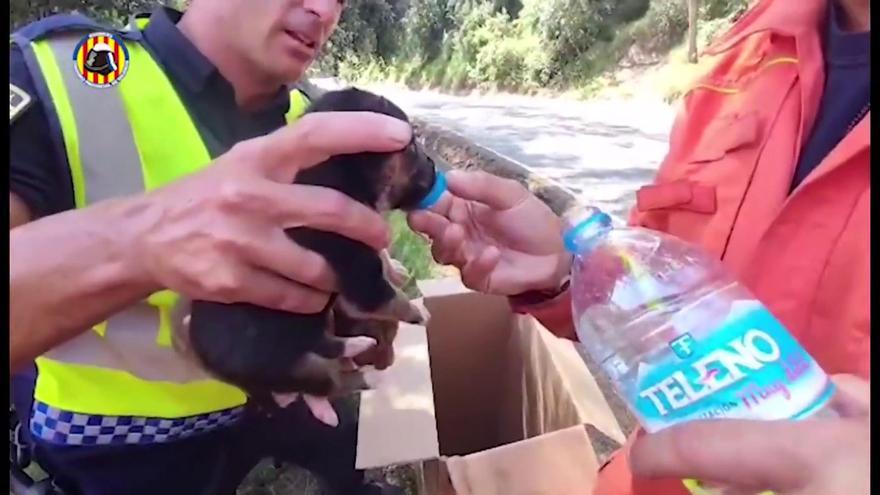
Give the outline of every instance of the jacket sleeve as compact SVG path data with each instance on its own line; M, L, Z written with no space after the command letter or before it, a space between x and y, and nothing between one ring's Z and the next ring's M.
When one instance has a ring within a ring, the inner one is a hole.
M574 258L572 266L577 268L579 272L591 278L589 290L578 290L574 293L568 283L563 286L563 290L558 294L542 298L532 293L509 298L514 312L533 316L550 331L559 337L578 341L572 311L573 301L578 307L585 308L595 304L605 304L611 295L624 267L620 260L612 250L598 251L586 259Z
M555 297L538 301L532 301L516 296L509 298L513 311L520 314L530 314L555 335L562 338L578 341L572 317L571 298L571 291L567 288Z
M589 277L589 287L572 289L567 282L561 292L542 297L538 294L527 294L509 297L514 312L533 316L557 337L578 341L572 310L574 302L580 308L587 308L597 304L606 304L613 296L618 281L627 269L617 252L611 248L596 251L585 259L574 258L571 266L585 277Z

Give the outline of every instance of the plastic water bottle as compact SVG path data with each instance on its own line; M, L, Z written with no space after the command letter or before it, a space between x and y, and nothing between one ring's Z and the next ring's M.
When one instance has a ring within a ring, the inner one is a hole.
M697 247L675 237L647 229L614 226L609 216L594 207L567 215L568 228L564 236L565 246L574 256L570 288L577 335L592 359L601 366L644 429L650 433L685 421L726 418L774 420L806 418L820 411L829 413L828 403L836 388L827 375L761 302L731 276L719 262ZM724 493L723 487L700 488L694 480L684 480L694 494Z

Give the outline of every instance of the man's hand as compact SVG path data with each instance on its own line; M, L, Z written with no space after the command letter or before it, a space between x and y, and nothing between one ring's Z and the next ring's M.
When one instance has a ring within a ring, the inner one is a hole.
M432 253L438 262L455 266L460 270L464 284L471 289L498 295L516 295L530 290L557 289L571 264L562 244L563 223L545 204L517 182L482 172L451 171L448 175L448 191L430 211L412 212L409 217L409 225L415 230L429 236L432 241Z
M389 237L387 225L379 214L339 192L325 188L291 184L299 171L322 162L332 155L366 151L385 152L402 149L411 137L409 125L394 119L376 114L350 113L316 113L307 115L293 126L283 128L269 135L238 144L203 171L149 194L141 216L148 221L138 223L139 235L133 247L132 269L138 269L158 286L172 289L193 298L229 302L246 302L296 312L317 312L326 305L328 294L336 286L333 274L322 257L295 244L284 233L285 228L304 226L338 233L381 249L387 245Z
M10 229L10 370L14 369L156 291L167 288L193 299L246 302L297 312L314 312L323 308L335 281L323 258L296 245L283 232L287 227L305 226L339 233L381 249L388 243L388 227L380 215L334 190L290 184L299 171L321 162L332 155L367 151L384 152L402 149L411 140L411 129L407 123L381 114L349 112L308 114L294 125L239 144L201 172L143 195L103 201L87 207L44 217ZM12 226L29 220L25 209L11 219ZM11 208L16 200L10 195Z
M749 493L772 489L777 495L827 495L832 494L865 495L869 494L870 452L870 399L869 382L850 375L839 375L833 377L839 388L831 407L842 417L830 419L808 419L800 421L765 421L721 420L693 422L641 437L633 444L630 461L634 475L649 478L688 478L731 487Z

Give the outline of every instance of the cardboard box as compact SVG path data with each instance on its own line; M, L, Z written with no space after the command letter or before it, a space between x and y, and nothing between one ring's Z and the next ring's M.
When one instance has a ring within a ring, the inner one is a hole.
M432 313L428 328L402 324L395 344L395 364L377 375L377 388L361 393L357 465L361 469L416 463L421 470L421 492L427 495L489 495L590 494L600 465L594 449L596 430L619 443L625 442L624 433L573 343L556 337L531 317L513 314L505 298L469 291L456 279L420 281L421 302Z

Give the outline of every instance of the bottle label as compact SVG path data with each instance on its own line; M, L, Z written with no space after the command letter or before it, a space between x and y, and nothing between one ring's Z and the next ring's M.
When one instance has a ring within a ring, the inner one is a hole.
M827 375L772 314L757 301L737 301L719 329L698 340L689 333L680 334L668 343L668 349L658 361L638 364L636 381L629 387L623 387L623 392L636 411L647 431L652 432L686 421L705 419L728 418L773 420L778 419L796 419L810 415L831 398L834 388Z

